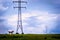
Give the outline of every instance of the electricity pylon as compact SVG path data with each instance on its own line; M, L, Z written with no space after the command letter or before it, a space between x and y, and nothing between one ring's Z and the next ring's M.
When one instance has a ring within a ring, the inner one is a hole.
M23 30L22 21L22 17L21 8L27 8L25 7L20 6L23 4L21 3L28 3L26 1L18 0L17 1L13 1L13 3L17 3L18 5L19 6L13 8L18 8L18 16L17 27L16 34L20 34L18 32L19 26L21 30L21 34L24 34Z

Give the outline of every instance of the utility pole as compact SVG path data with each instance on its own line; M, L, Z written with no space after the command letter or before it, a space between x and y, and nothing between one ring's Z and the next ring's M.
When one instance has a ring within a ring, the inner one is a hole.
M13 3L17 3L18 5L19 6L13 8L18 8L18 16L17 27L16 34L20 34L18 32L19 27L21 30L21 34L24 34L23 30L22 21L22 16L21 9L23 8L27 8L25 7L20 6L23 4L21 3L28 3L26 1L18 0L17 1L13 1Z

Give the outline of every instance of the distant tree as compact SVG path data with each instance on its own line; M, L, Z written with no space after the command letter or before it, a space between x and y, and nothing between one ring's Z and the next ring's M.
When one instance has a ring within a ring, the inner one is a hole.
M13 34L14 31L12 30L7 31L10 33L8 34Z

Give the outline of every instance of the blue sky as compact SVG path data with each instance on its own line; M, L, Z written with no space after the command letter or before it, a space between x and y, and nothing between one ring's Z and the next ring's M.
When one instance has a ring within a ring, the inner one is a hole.
M24 33L26 33L26 34L46 34L47 33L47 34L60 34L60 18L59 17L60 17L60 11L59 11L60 10L60 0L23 0L29 2L27 4L22 4L22 6L26 6L27 8L26 9L22 9L23 32L24 31ZM17 11L18 10L13 8L14 6L16 6L17 4L13 3L12 1L14 1L14 0L2 0L0 1L0 34L5 34L5 33L8 33L9 30L14 30L14 34L16 32L16 27L17 27L17 13L18 11ZM20 29L19 29L19 33L21 33ZM16 0L15 0L16 1Z

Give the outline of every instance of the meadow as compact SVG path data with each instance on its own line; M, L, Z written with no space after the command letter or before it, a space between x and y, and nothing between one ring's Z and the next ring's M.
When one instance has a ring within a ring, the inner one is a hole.
M0 40L60 40L60 34L22 34L24 35L20 34L0 34Z

